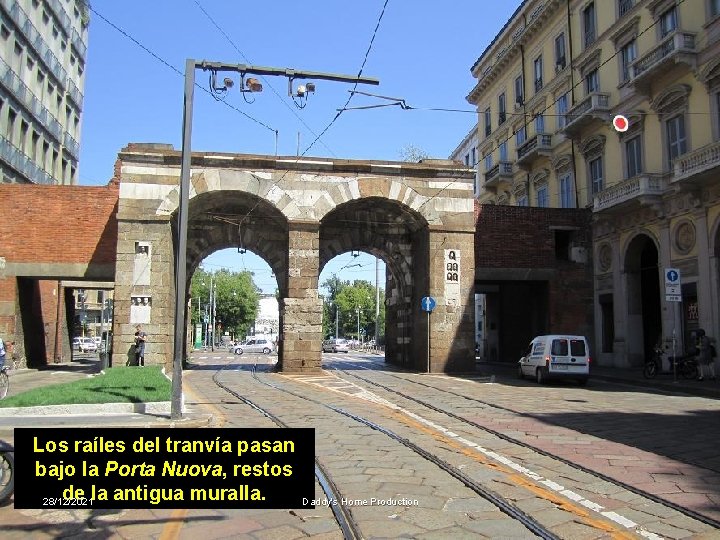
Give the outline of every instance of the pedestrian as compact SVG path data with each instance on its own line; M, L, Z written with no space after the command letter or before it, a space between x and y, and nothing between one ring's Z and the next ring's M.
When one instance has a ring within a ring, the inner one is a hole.
M0 338L0 371L4 366L6 358L6 349L5 344L2 338Z
M699 371L699 375L698 380L703 380L706 366L709 374L709 377L712 381L716 379L714 367L714 361L712 353L714 348L711 344L709 338L703 329L698 329L697 332L698 367Z
M134 333L135 343L135 365L140 366L144 366L144 361L145 347L147 338L147 334L143 331L141 325L137 325L135 335Z

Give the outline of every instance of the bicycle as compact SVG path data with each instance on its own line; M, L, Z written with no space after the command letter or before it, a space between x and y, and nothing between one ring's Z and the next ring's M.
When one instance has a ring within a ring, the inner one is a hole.
M6 502L14 492L14 448L4 441L0 440L0 505Z
M644 378L654 378L658 373L665 374L676 374L686 379L693 379L698 377L698 363L695 354L691 353L676 357L670 356L667 357L669 364L669 371L663 371L663 359L665 352L660 348L656 348L652 357L646 360L643 371Z

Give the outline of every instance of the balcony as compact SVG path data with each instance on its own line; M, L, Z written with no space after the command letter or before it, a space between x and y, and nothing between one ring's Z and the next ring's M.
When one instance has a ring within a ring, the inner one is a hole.
M589 94L581 101L565 114L565 125L564 132L570 137L576 134L584 127L597 119L604 121L610 121L610 113L609 94L594 92Z
M31 159L4 137L0 136L0 158L10 166L25 177L31 182L37 184L56 184L56 182L44 171L35 164Z
M485 177L484 188L491 188L496 187L503 181L511 181L513 177L513 167L512 162L506 161L501 161L489 169L485 173Z
M676 184L691 181L704 181L711 177L716 177L720 166L720 141L707 145L695 151L680 156L674 160L674 175L670 182Z
M675 31L667 36L652 50L637 60L631 65L632 85L641 90L647 89L651 80L670 71L677 64L685 64L693 70L696 66L696 57L695 34L681 31Z
M517 162L520 167L524 169L529 168L529 166L538 156L550 156L552 148L552 135L544 133L539 133L525 142L517 148Z
M620 211L626 211L628 206L636 205L645 206L659 203L662 194L667 190L667 180L661 175L644 173L638 176L625 180L606 189L594 196L593 212Z

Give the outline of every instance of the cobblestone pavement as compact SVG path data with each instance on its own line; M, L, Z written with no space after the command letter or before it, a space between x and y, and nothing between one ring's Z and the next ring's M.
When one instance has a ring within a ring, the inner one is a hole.
M650 538L720 538L720 531L606 481L499 438L353 377L353 373L422 399L469 420L585 466L711 516L720 508L720 460L715 449L720 441L717 419L720 401L704 397L674 394L598 380L585 389L561 384L542 387L527 381L518 381L505 368L483 368L483 375L468 378L369 371L371 358L352 355L325 355L326 366L333 368L321 376L290 376L260 372L260 379L379 422L420 445L508 499L563 538L596 538L644 535ZM408 504L357 506L350 508L365 538L417 537L422 538L528 538L531 533L433 464L379 433L312 403L257 383L248 369L225 371L220 377L239 392L281 416L292 427L316 427L316 452L346 497L355 501L408 499ZM329 508L320 504L313 510L152 510L80 511L15 510L12 506L0 507L0 534L1 538L56 537L109 538L343 538ZM215 370L239 360L231 355L206 353L193 355L194 368L184 376L191 416L211 414L214 427L276 427L272 422L212 383ZM269 362L271 358L246 356L240 363ZM326 499L318 483L315 498ZM536 477L513 468L518 463ZM606 513L591 511L593 503ZM623 519L635 526L622 526Z

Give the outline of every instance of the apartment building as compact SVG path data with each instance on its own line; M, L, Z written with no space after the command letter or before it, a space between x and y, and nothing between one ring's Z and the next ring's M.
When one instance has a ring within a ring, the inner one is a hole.
M720 252L720 0L525 0L471 69L477 82L467 98L478 109L478 148L482 173L479 200L481 204L591 209L593 217L595 360L605 365L638 366L659 341L680 350L689 345L692 330L702 327L715 339L720 335L720 268L717 263ZM681 285L666 286L666 269L679 269ZM613 128L614 116L623 115L630 121L625 132Z
M81 117L83 102L84 74L88 33L88 9L85 0L0 0L0 181L6 183L77 184Z

